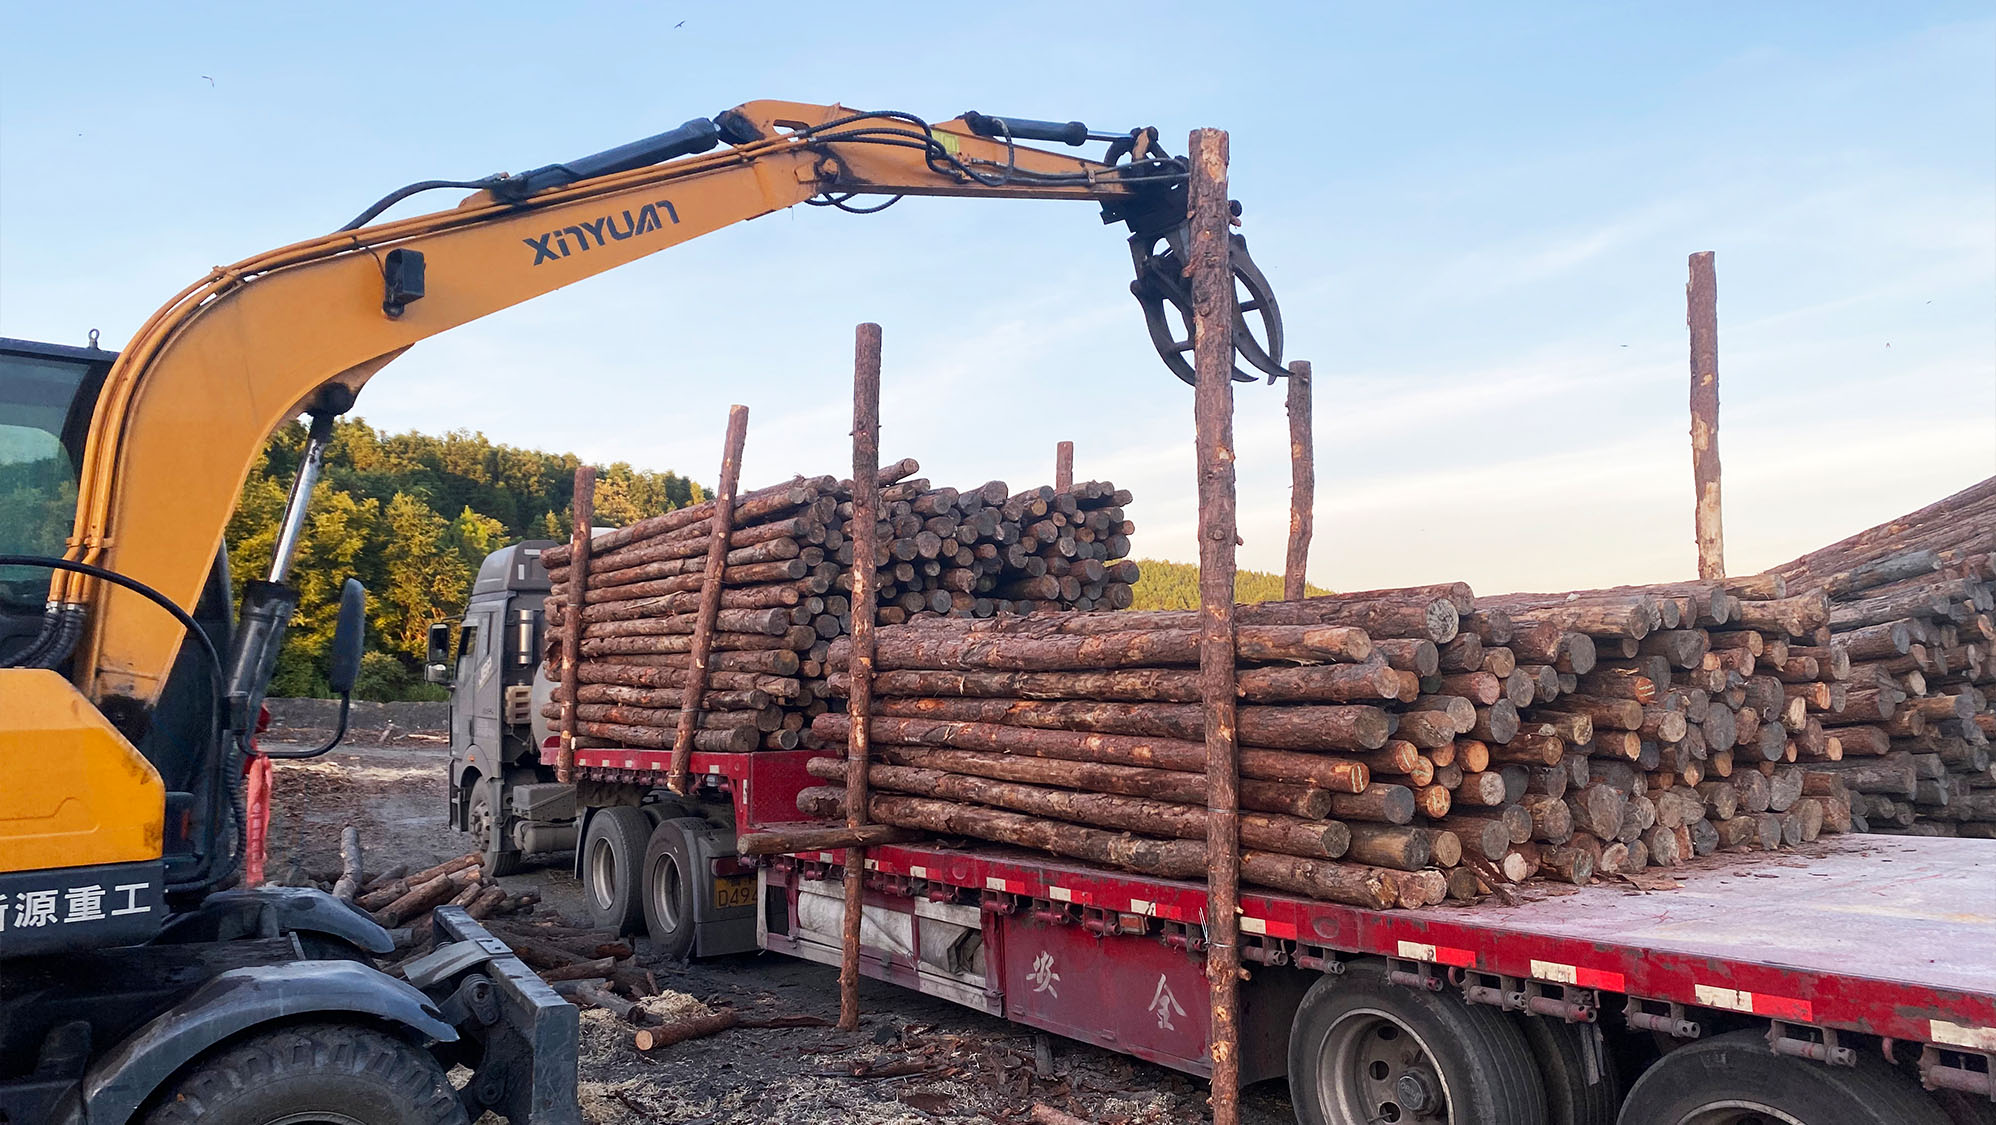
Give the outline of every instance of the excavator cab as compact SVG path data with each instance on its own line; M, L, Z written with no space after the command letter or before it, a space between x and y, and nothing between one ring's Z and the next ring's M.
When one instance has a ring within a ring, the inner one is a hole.
M98 394L117 355L106 350L0 339L0 718L0 1019L0 1122L168 1121L191 1093L269 1067L271 1059L326 1059L333 1072L279 1074L264 1096L271 1121L336 1090L382 1109L366 1121L448 1120L447 1106L498 1110L517 1123L574 1121L575 1011L460 909L437 911L437 950L392 979L372 964L396 948L391 936L358 908L306 887L235 887L242 824L243 698L220 689L242 647L226 550L215 555L156 703L142 719L107 717L73 684L75 645L49 628L49 568L40 562L62 554L78 501L79 469ZM336 686L358 660L359 584L350 584L346 637L336 638ZM343 1060L398 1074L399 1087L369 1091L369 1074L337 1074ZM459 1062L479 1072L461 1092L443 1077Z
M217 717L200 646L189 644L179 653L150 722L142 728L111 732L86 719L85 726L106 738L82 731L73 736L102 749L126 783L107 786L55 783L38 799L25 779L0 791L0 880L0 923L22 914L23 897L44 889L22 881L29 839L62 852L66 868L95 869L87 860L96 834L81 834L68 822L90 820L114 829L156 835L160 870L141 897L163 897L165 868L190 864L215 844L202 829L218 821L201 771ZM0 556L60 556L75 511L79 462L97 395L116 354L94 346L76 347L0 338ZM87 906L74 922L63 909L40 927L13 926L11 939L0 938L0 950L114 944L144 938L165 921L165 909L95 917ZM42 636L50 574L39 566L0 566L0 668L12 668ZM218 553L192 617L217 651L227 651L234 626L226 552ZM135 894L127 879L152 874L149 868L104 884L111 894ZM54 662L50 675L68 672L67 659ZM20 705L28 706L29 693L17 690ZM145 782L141 762L157 777ZM10 875L20 886L6 889Z

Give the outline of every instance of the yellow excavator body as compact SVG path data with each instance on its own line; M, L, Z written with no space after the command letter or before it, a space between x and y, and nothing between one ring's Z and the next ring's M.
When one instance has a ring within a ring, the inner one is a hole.
M77 688L55 671L37 669L0 669L0 706L8 715L0 730L0 804L0 873L159 860L162 856L165 790L159 773Z

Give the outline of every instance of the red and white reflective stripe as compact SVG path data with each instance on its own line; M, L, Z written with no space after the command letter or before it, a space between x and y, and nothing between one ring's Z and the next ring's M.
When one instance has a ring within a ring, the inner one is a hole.
M1813 1019L1813 1008L1808 1000L1762 994L1718 986L1694 984L1694 994L1698 1003L1710 1007L1776 1018L1806 1021Z
M1296 940L1299 935L1298 928L1292 923L1271 919L1266 919L1244 914L1240 919L1240 927L1243 932L1283 939Z
M1054 901L1087 905L1092 903L1093 899L1089 891L1085 889L1072 889L1062 886L1049 884L1046 888L1047 896Z
M1398 956L1405 959L1424 961L1462 967L1473 967L1476 963L1474 951L1402 940L1398 944Z
M1623 973L1549 961L1531 960L1531 973L1534 978L1582 987L1620 992L1625 991L1625 978Z
M985 880L986 889L991 891L1018 894L1026 894L1026 884L1018 880L1010 880L995 876L987 876Z
M1984 1028L1960 1025L1940 1019L1930 1019L1930 1036L1934 1042L1985 1052L1996 1052L1996 1028Z

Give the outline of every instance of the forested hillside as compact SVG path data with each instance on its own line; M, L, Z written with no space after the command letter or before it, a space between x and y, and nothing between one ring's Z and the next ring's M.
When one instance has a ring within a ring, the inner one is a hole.
M1197 609L1200 603L1197 565L1148 559L1139 561L1141 576L1134 589L1134 609ZM1282 575L1250 570L1239 570L1236 575L1236 600L1243 603L1279 600L1283 592ZM1310 596L1326 595L1332 591L1306 584L1306 594Z
M455 432L439 437L415 433L385 434L356 419L336 427L294 571L302 602L269 692L276 696L323 695L325 659L343 580L356 576L369 588L369 645L358 694L370 699L442 698L420 676L427 627L460 613L481 558L499 546L524 538L566 538L577 457L498 445L475 433ZM236 582L266 573L279 517L305 443L304 426L292 424L275 435L247 483L226 535ZM621 461L601 470L596 493L596 524L616 526L705 498L699 485L677 474L642 472Z

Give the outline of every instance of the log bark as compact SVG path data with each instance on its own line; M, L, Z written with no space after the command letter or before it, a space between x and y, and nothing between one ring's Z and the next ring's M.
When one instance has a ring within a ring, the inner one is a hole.
M348 824L342 829L339 848L341 863L341 872L332 892L334 897L351 904L357 897L363 873L363 859L358 830L354 825Z
M1185 803L1203 802L1206 791L1202 776L1188 772L1059 759L922 747L885 746L878 748L877 758L888 763L1016 782ZM1242 781L1241 800L1242 808L1314 819L1328 815L1333 795L1326 790L1249 778Z
M777 826L740 834L737 843L738 853L745 856L792 854L806 851L831 850L910 842L921 839L918 833L888 825L870 825L859 827Z

